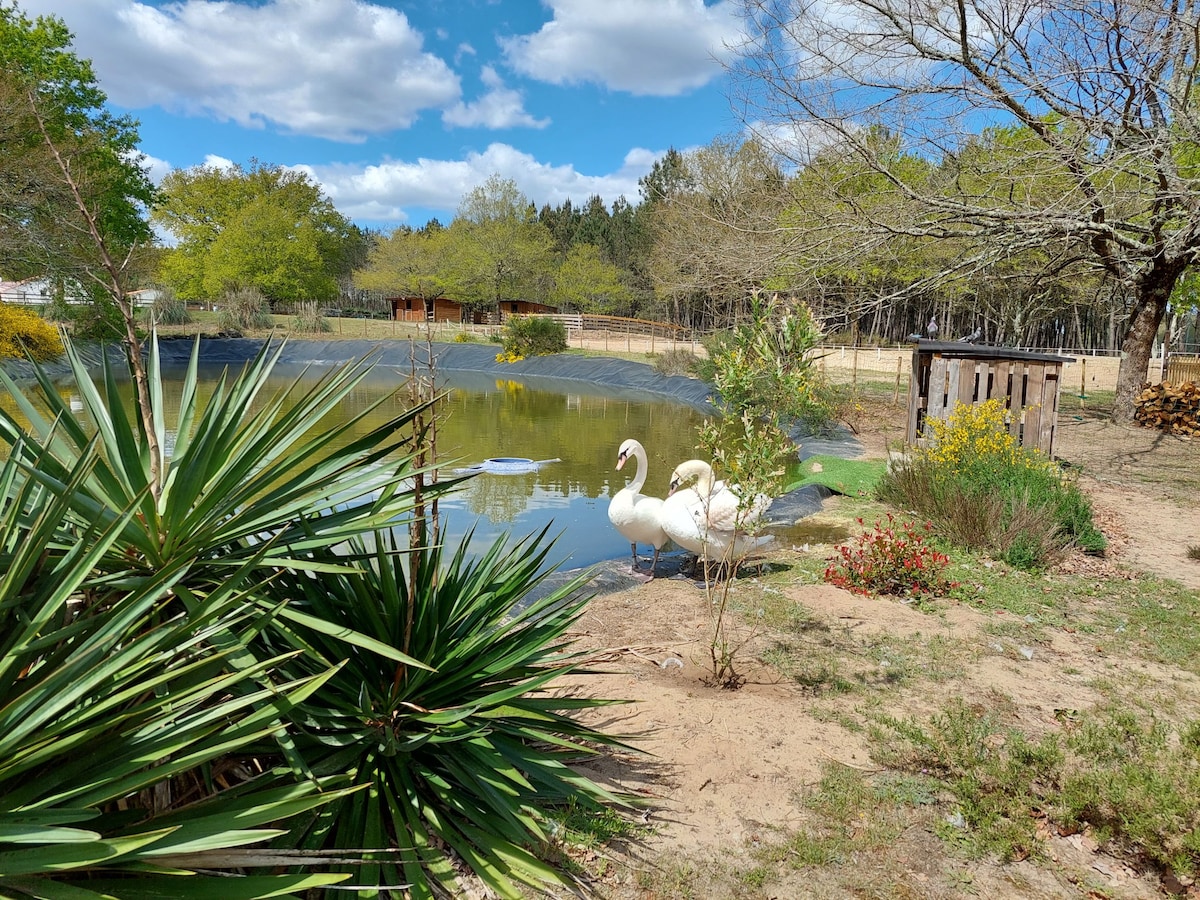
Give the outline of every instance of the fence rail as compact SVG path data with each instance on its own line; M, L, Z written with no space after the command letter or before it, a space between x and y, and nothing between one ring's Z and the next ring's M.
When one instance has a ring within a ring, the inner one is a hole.
M1186 382L1200 384L1200 355L1189 357L1185 356L1171 355L1168 359L1164 381L1177 385Z

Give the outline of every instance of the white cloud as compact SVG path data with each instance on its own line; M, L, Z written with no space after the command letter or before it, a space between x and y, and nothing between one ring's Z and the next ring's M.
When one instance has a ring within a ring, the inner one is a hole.
M448 125L462 127L482 127L493 129L520 127L544 128L550 124L550 119L537 119L524 110L522 92L506 87L493 67L485 66L482 72L482 80L488 91L472 103L459 103L443 112L443 121Z
M370 166L326 165L296 166L319 182L341 213L356 221L404 222L408 217L406 210L414 207L451 211L443 220L447 224L464 195L494 174L513 180L525 195L538 204L559 205L568 198L580 204L593 195L600 195L608 205L623 195L632 204L639 200L638 180L650 171L654 161L663 153L637 148L628 152L619 170L606 175L585 175L569 165L551 166L506 144L492 143L483 153L472 153L460 160L388 161Z
M173 168L168 161L140 152L138 160L139 165L144 171L148 172L151 180L154 184L159 184L166 175Z
M203 164L204 166L212 169L225 170L230 170L235 168L236 164L230 159L210 153L206 155Z
M410 126L423 109L439 109L460 99L460 79L442 59L422 49L423 39L400 11L358 0L272 0L254 5L216 0L187 0L158 7L133 0L32 0L23 4L28 14L51 13L62 17L76 36L74 50L93 61L98 77L113 102L131 109L158 104L169 111L208 116L255 128L270 123L290 132L349 142Z
M543 0L553 10L553 19L535 33L500 40L509 63L515 70L530 77L553 84L592 82L637 95L673 96L703 86L721 74L721 62L731 55L725 46L739 43L739 22L732 2L725 0L709 7L699 0Z

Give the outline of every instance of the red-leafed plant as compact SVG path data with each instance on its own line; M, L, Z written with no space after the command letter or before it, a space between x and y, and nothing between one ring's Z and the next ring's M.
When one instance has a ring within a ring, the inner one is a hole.
M954 586L944 573L950 562L948 557L927 544L926 540L933 527L929 523L919 527L915 522L898 522L889 512L886 523L878 521L849 544L835 547L836 555L829 558L824 577L826 582L853 592L866 595L921 596L942 594Z

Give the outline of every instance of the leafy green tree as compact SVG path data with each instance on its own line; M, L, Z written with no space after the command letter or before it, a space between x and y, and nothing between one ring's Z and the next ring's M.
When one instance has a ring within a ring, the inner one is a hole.
M185 300L207 299L228 288L257 287L271 300L326 299L336 296L338 278L353 262L355 244L362 239L305 173L252 161L250 168L203 166L170 172L162 184L163 201L152 212L153 221L174 235L178 243L165 260L159 276Z
M536 212L512 180L493 175L465 196L450 228L455 274L463 299L478 305L492 305L503 299L542 299L547 295L553 266L553 239L546 227L537 221Z
M7 181L13 166L32 165L14 178L32 197L9 221L10 234L21 233L14 245L34 265L84 283L86 295L102 296L102 304L93 310L95 321L120 325L146 431L146 448L151 468L151 493L159 493L162 456L158 434L149 424L152 416L150 390L133 309L127 298L131 263L140 244L149 243L150 229L141 212L157 198L137 150L138 136L133 119L111 115L89 64L70 51L71 34L60 19L45 16L31 21L14 5L0 6L0 103L11 105L15 120L0 127L0 135L16 152L0 154L0 182Z
M566 258L555 272L551 300L558 305L582 311L603 314L615 314L627 311L632 292L623 281L621 269L602 260L599 248L592 244L575 244L568 252Z
M100 236L118 265L134 247L151 240L145 210L156 198L148 173L139 164L137 122L126 116L115 116L108 110L90 63L71 52L72 35L62 20L52 16L26 17L14 3L0 6L0 128L0 195L5 201L0 217L7 226L0 244L1 264L22 260L38 268L30 274L44 274L49 270L99 282L111 291L111 273L106 272L95 239ZM74 192L61 164L68 161ZM82 214L85 210L94 221L96 236Z
M438 226L414 231L408 228L398 228L388 237L377 242L368 255L366 265L354 273L354 285L362 289L393 292L428 300L454 292L455 282L451 260L451 236L449 231Z
M204 289L210 298L230 289L254 287L271 299L330 299L337 296L337 283L321 253L321 236L317 226L309 219L296 219L292 211L271 201L270 197L260 196L236 212L213 241L204 270Z
M593 195L582 211L573 238L573 245L582 243L595 245L603 250L606 256L610 240L611 217L600 195Z
M559 207L550 207L548 203L542 207L538 215L538 221L547 228L553 237L555 252L564 257L575 241L575 234L579 224L580 214L573 206L572 201L568 197Z

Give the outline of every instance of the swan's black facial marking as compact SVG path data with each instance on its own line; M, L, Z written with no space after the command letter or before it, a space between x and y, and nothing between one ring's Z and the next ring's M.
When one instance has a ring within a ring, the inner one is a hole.
M624 451L619 451L618 458L616 467L617 471L621 469L628 458L628 454Z

